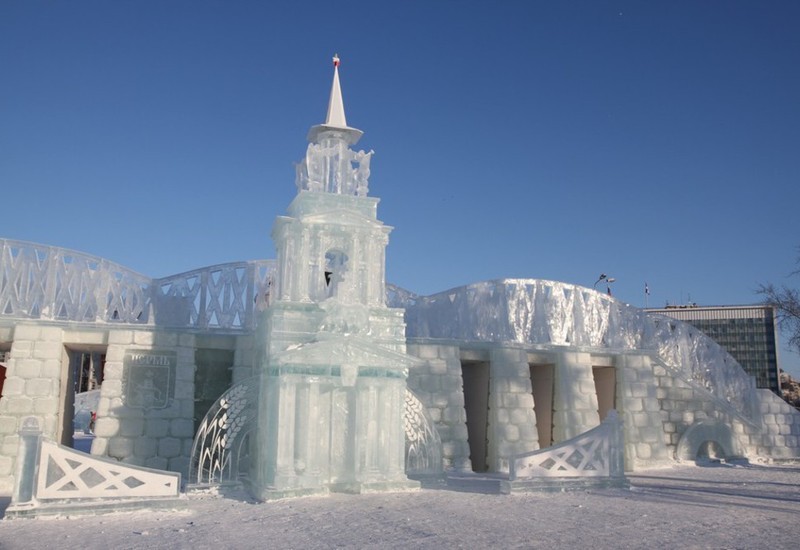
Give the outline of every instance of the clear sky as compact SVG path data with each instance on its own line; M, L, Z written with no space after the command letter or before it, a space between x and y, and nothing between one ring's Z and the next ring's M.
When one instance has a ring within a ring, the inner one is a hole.
M95 1L50 2L5 0L0 3L0 236L69 248L107 258L149 276L160 277L218 263L275 257L269 230L295 194L293 164L304 155L307 130L324 119L332 74L331 56L338 52L348 124L366 131L358 147L375 150L369 191L382 199L378 216L394 228L387 253L388 281L426 295L479 280L510 277L544 278L591 286L602 271L615 278L614 296L639 307L644 305L644 284L650 286L649 306L693 302L703 305L754 303L759 282L791 283L800 239L800 1L591 1L579 2L489 1L328 2ZM800 359L783 352L787 368L800 375Z

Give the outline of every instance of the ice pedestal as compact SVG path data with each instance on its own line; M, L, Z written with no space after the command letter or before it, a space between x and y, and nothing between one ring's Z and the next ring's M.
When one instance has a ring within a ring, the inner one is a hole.
M300 345L276 355L263 369L255 454L251 476L254 496L263 499L331 492L361 492L416 489L419 484L406 478L404 465L405 445L403 417L407 370L416 361L409 356L389 350L362 337L320 334L314 342Z

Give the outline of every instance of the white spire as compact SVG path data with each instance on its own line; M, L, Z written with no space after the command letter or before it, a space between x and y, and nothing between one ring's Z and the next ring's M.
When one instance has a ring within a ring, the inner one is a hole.
M359 140L363 133L362 131L348 126L346 120L339 78L338 69L340 62L338 55L334 55L333 59L334 71L334 75L326 119L324 123L311 128L308 135L308 140L315 143L324 132L327 136L332 132L349 145L353 145Z
M347 128L346 118L344 108L338 71L340 60L337 53L333 56L334 74L327 114L325 125L333 127Z

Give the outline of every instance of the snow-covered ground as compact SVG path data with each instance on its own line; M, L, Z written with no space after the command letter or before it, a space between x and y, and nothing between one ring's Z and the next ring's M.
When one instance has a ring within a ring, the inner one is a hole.
M329 548L333 547L374 548L478 548L487 547L510 548L797 548L800 531L800 464L778 465L730 465L684 466L639 472L630 477L631 490L610 489L557 493L498 495L430 489L406 493L312 497L262 503L205 494L191 495L184 512L142 511L78 518L6 519L0 522L0 549L71 548L159 549L164 548Z

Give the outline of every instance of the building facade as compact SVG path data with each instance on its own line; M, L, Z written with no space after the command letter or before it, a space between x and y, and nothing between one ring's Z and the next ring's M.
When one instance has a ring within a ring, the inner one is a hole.
M748 374L754 377L758 388L766 388L781 396L779 375L778 354L778 333L774 306L760 304L748 305L714 306L700 306L694 304L685 306L671 306L661 309L646 309L651 313L665 315L691 324L713 339L732 355Z

